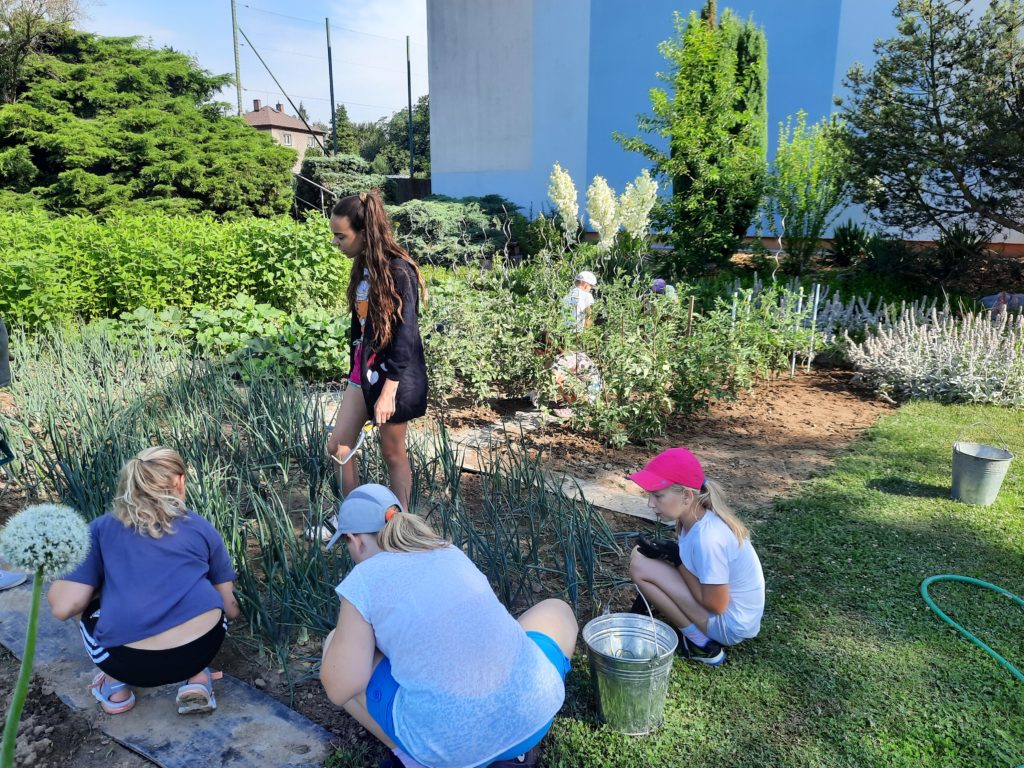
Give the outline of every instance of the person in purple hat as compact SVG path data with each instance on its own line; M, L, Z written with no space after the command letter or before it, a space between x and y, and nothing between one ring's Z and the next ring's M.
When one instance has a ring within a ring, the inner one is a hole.
M714 667L723 664L726 658L724 647L734 645L759 633L765 601L765 582L760 561L751 544L749 530L729 508L719 485L706 478L700 462L687 448L680 447L666 450L651 459L644 468L629 477L650 494L649 505L661 520L675 523L678 540L678 555L653 550L644 542L632 552L629 569L631 579L646 599L677 627L681 635L680 655Z

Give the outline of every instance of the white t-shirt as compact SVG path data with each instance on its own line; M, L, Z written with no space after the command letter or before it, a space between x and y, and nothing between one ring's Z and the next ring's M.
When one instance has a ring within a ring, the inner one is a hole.
M570 319L568 323L571 327L575 327L579 332L585 328L586 313L588 309L594 305L595 300L591 292L582 290L579 286L575 286L564 299L563 303L570 313Z
M679 552L684 566L697 577L702 584L714 585L727 584L729 589L729 604L722 617L731 635L743 639L755 637L759 631L765 603L765 581L759 559L748 538L741 547L731 529L710 509L704 516L679 538Z
M484 764L534 734L556 714L564 701L564 685L557 669L498 600L485 577L458 547L453 546L417 553L380 552L354 567L335 591L350 602L374 629L377 647L391 662L393 676L400 687L392 709L396 734L412 757L431 768L467 768Z

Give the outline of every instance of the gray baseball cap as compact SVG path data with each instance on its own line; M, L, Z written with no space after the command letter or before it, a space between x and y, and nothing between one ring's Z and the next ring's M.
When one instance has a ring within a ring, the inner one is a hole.
M395 506L404 511L402 504L388 487L378 484L366 484L358 487L349 494L339 507L337 531L328 543L327 548L332 547L343 534L375 533L381 530L387 521L386 512L390 507Z

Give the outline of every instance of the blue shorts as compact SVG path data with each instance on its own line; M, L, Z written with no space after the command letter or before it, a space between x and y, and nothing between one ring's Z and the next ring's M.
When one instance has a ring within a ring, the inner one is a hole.
M372 675L366 690L367 708L369 713L380 726L387 736L402 750L408 752L396 734L393 717L393 706L399 687L392 674L390 660L385 657L377 665ZM559 673L563 682L571 666L570 660L564 656L560 648L552 638L540 632L530 631L525 633L537 644ZM515 746L494 758L487 763L511 759L526 752L540 742L553 723L553 719L536 732Z

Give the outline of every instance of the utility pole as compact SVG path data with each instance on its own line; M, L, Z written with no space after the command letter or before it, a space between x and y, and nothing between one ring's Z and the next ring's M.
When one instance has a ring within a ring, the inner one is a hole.
M408 131L409 153L409 161L410 181L413 177L414 173L414 155L413 132L413 119L411 89L411 70L410 47L410 38L407 34L406 39L407 65L407 82L408 104Z
M331 34L329 17L325 18L326 24L327 55L329 74L331 116L332 138L331 142L332 154L336 155L338 150L337 137L337 114L335 101L332 58Z
M234 51L235 77L238 116L243 116L243 96L240 75L240 68L237 19L236 0L231 0L232 27Z

